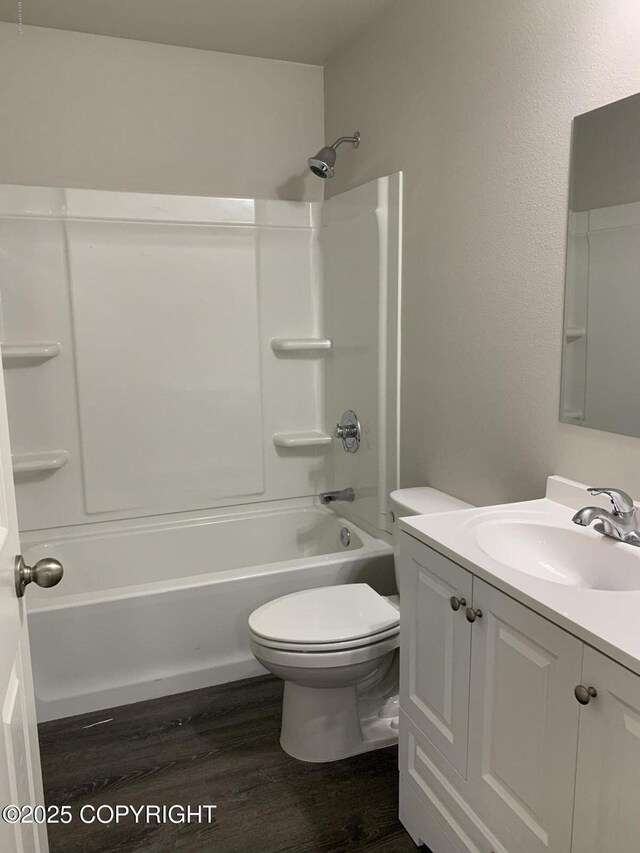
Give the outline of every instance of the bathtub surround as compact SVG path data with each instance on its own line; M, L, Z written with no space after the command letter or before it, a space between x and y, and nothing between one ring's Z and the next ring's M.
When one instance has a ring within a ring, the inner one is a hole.
M399 399L400 347L399 313L401 301L397 283L401 281L402 181L397 174L335 196L322 204L322 227L320 237L323 268L323 304L324 324L333 339L333 357L325 362L324 383L327 417L352 409L360 416L362 435L358 453L344 453L341 441L334 442L330 451L334 488L355 488L356 500L339 508L344 515L372 531L382 529L392 533L392 522L388 509L388 495L399 482L400 403Z
M0 114L3 130L0 139L0 183L94 188L120 191L316 200L323 198L322 184L306 170L304 152L315 150L323 136L323 69L318 66L27 26L21 35L14 24L0 23L0 77L6 84L0 89ZM270 160L265 168L265 150Z
M394 174L324 203L268 201L7 186L0 188L3 352L23 550L29 561L52 553L64 561L65 577L55 596L28 595L38 715L43 720L221 683L264 671L251 654L246 623L251 610L283 594L340 583L369 583L382 594L394 593L390 544L380 540L391 532L386 496L398 484L398 316L401 176ZM359 408L364 439L358 454L345 454L332 429L352 400ZM333 510L314 505L316 495L347 477L356 499ZM349 527L350 545L341 544L341 527Z
M12 187L0 188L3 251L0 255L4 341L60 343L60 354L46 361L11 361L5 371L13 454L66 452L69 460L58 470L19 474L16 486L21 530L50 529L118 518L129 518L310 495L330 486L321 449L285 453L272 443L275 432L323 427L322 358L277 357L269 344L272 337L289 333L317 338L322 324L318 246L319 211L316 204Z
M322 204L1 186L2 252L0 256L4 342L9 344L5 369L10 422L17 465L51 469L25 471L16 478L21 532L315 495L337 485L357 489L347 516L370 531L391 530L386 507L387 494L398 484L398 330L401 175L381 179ZM349 456L331 436L342 411L357 404L364 428L360 452ZM16 358L15 344L50 345L44 357ZM324 339L329 345L308 350L304 345Z
M566 220L572 117L640 90L640 8L635 0L542 0L534 2L447 0L399 0L360 37L325 67L326 138L332 139L346 127L358 127L364 140L355 157L343 158L333 180L325 183L327 194L338 193L401 167L405 172L405 204L403 330L403 486L425 483L479 505L543 496L546 475L554 472L582 482L611 481L635 495L640 494L640 441L558 423Z

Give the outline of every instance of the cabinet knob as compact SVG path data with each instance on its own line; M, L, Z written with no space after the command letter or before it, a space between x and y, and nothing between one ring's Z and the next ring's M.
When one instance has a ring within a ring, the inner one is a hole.
M483 614L481 609L474 609L468 606L465 614L468 621L472 623L476 621L476 619L482 618Z
M452 610L457 611L462 607L466 606L466 602L465 598L459 598L453 595L450 599L450 605Z
M597 691L593 686L586 687L582 685L577 685L574 690L574 694L578 702L583 705L588 705L592 698L597 697Z

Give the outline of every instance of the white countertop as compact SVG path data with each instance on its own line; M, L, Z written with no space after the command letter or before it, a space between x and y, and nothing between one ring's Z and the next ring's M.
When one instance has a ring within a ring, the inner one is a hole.
M640 590L616 591L583 588L554 582L530 575L498 561L485 552L471 533L480 521L489 521L493 518L525 519L576 530L571 520L576 509L588 505L607 505L588 496L583 486L553 476L549 481L547 499L404 518L399 521L401 529L528 607L640 675ZM640 548L608 539L600 543L614 555L616 549L630 549L640 557ZM602 541L602 535L591 529L583 530L583 535Z

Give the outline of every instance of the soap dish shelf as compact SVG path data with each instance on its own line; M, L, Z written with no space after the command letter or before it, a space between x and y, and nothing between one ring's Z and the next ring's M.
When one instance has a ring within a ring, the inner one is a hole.
M276 447L288 449L309 448L314 447L327 446L332 443L332 438L325 433L315 430L301 432L277 433L273 435L273 442Z
M10 363L16 361L44 361L49 360L59 355L62 350L61 344L57 342L27 342L23 343L2 343L1 350L3 363Z
M53 450L54 451L16 453L12 455L13 474L52 471L60 469L69 461L69 453L65 450Z
M286 338L276 337L271 339L271 348L275 353L298 354L311 354L315 353L321 355L331 350L332 344L331 339L309 338Z

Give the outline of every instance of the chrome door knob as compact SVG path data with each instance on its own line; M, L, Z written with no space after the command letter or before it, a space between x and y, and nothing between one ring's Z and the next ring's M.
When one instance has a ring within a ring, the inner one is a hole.
M450 603L451 609L457 612L460 608L466 606L466 602L465 598L459 598L453 595L450 599Z
M597 697L597 691L593 686L586 687L582 685L577 685L574 690L575 697L580 704L584 705L588 705L592 698Z
M472 623L476 621L476 619L482 618L483 614L481 609L474 609L470 607L467 607L465 614L468 621Z
M23 597L28 584L34 582L39 586L45 588L52 587L58 584L62 578L64 572L62 564L57 560L50 557L46 557L40 560L32 567L26 565L22 555L17 555L15 562L15 585L17 597Z

